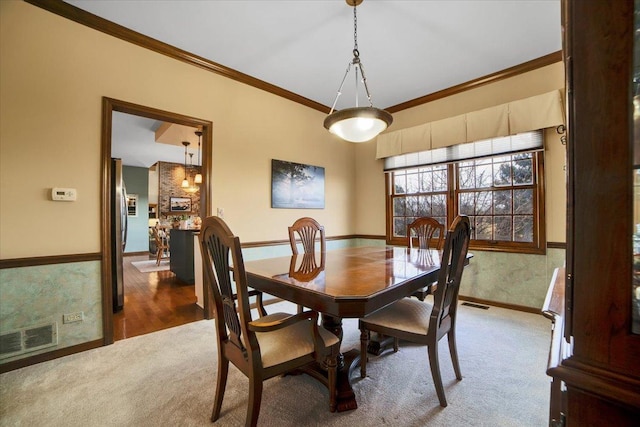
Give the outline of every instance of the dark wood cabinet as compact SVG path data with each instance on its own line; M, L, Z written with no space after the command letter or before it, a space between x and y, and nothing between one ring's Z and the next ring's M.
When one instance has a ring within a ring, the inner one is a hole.
M634 2L629 0L586 1L582 0L563 0L564 57L566 68L566 88L568 141L567 150L568 168L567 259L565 281L564 344L565 351L547 373L564 385L562 393L552 393L552 425L583 426L640 426L640 335L632 333L632 272L634 223L633 174L633 83ZM554 406L563 415L554 417Z
M194 242L193 244L194 234L198 231L190 230L171 229L170 234L170 270L182 281L186 283L195 283L194 266Z

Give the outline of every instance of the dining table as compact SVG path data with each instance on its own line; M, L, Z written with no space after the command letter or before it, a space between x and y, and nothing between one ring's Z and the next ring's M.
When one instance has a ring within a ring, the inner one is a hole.
M310 255L297 255L269 258L245 262L248 285L252 288L321 313L323 327L342 339L342 318L362 318L425 287L429 288L436 281L440 268L440 251L435 250L390 246L364 246L336 249ZM354 349L341 355L339 362L337 401L337 412L357 409L357 402L350 381L351 371L359 362L361 356L358 350ZM309 374L321 380L324 370L320 367ZM468 253L467 262L472 255Z

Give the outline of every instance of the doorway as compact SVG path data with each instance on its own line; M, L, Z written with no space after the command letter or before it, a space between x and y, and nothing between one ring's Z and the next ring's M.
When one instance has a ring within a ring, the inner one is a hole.
M112 287L114 277L113 268L116 262L111 249L115 243L113 237L112 213L110 205L113 184L111 162L114 113L123 113L162 122L202 129L202 155L201 159L202 179L200 186L200 194L199 211L202 218L210 215L209 201L211 169L210 157L212 150L212 125L209 121L104 97L102 105L103 118L102 123L102 163L103 167L102 182L102 210L101 251L103 255L101 267L102 273L103 345L114 343L115 328L114 323L115 319L112 303L114 293ZM144 283L149 287L156 289L175 285L171 272L163 271L151 273L140 273L145 275L143 281L136 273L135 268L128 264L136 261L135 257L124 257L123 266L128 272L132 285ZM205 291L204 300L204 318L211 318L207 295ZM153 325L153 312L148 310L141 310L147 313L147 326ZM180 295L179 283L176 287L176 295ZM139 256L148 258L148 254L139 254ZM156 329L163 329L162 324Z

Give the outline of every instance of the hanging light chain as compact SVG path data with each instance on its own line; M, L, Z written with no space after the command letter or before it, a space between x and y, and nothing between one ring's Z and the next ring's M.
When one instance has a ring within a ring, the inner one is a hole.
M342 90L347 76L350 71L352 65L354 66L355 82L355 103L356 109L359 105L358 98L358 85L359 81L362 81L364 86L367 98L371 107L373 107L372 98L368 88L367 81L361 61L359 57L359 52L357 38L357 9L356 0L353 0L354 16L354 45L353 54L354 56L352 60L348 65L344 76L342 80L331 108L329 114L333 114L339 98L342 94ZM358 68L362 77L360 80L358 76Z
M353 4L354 10L354 56L358 57L359 53L357 55L358 50L357 35L357 16L356 11L357 9L355 0L354 1L354 6Z

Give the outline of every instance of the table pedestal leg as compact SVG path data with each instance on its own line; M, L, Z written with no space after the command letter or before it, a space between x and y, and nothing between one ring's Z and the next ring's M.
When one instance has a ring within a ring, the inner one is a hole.
M359 351L355 350L351 350L348 352L340 355L338 359L337 390L337 411L340 412L356 409L357 404L353 390L350 381L351 373L354 367L359 363L360 357ZM342 318L331 316L323 314L322 319L323 327L338 336L341 342L343 334L342 325Z

